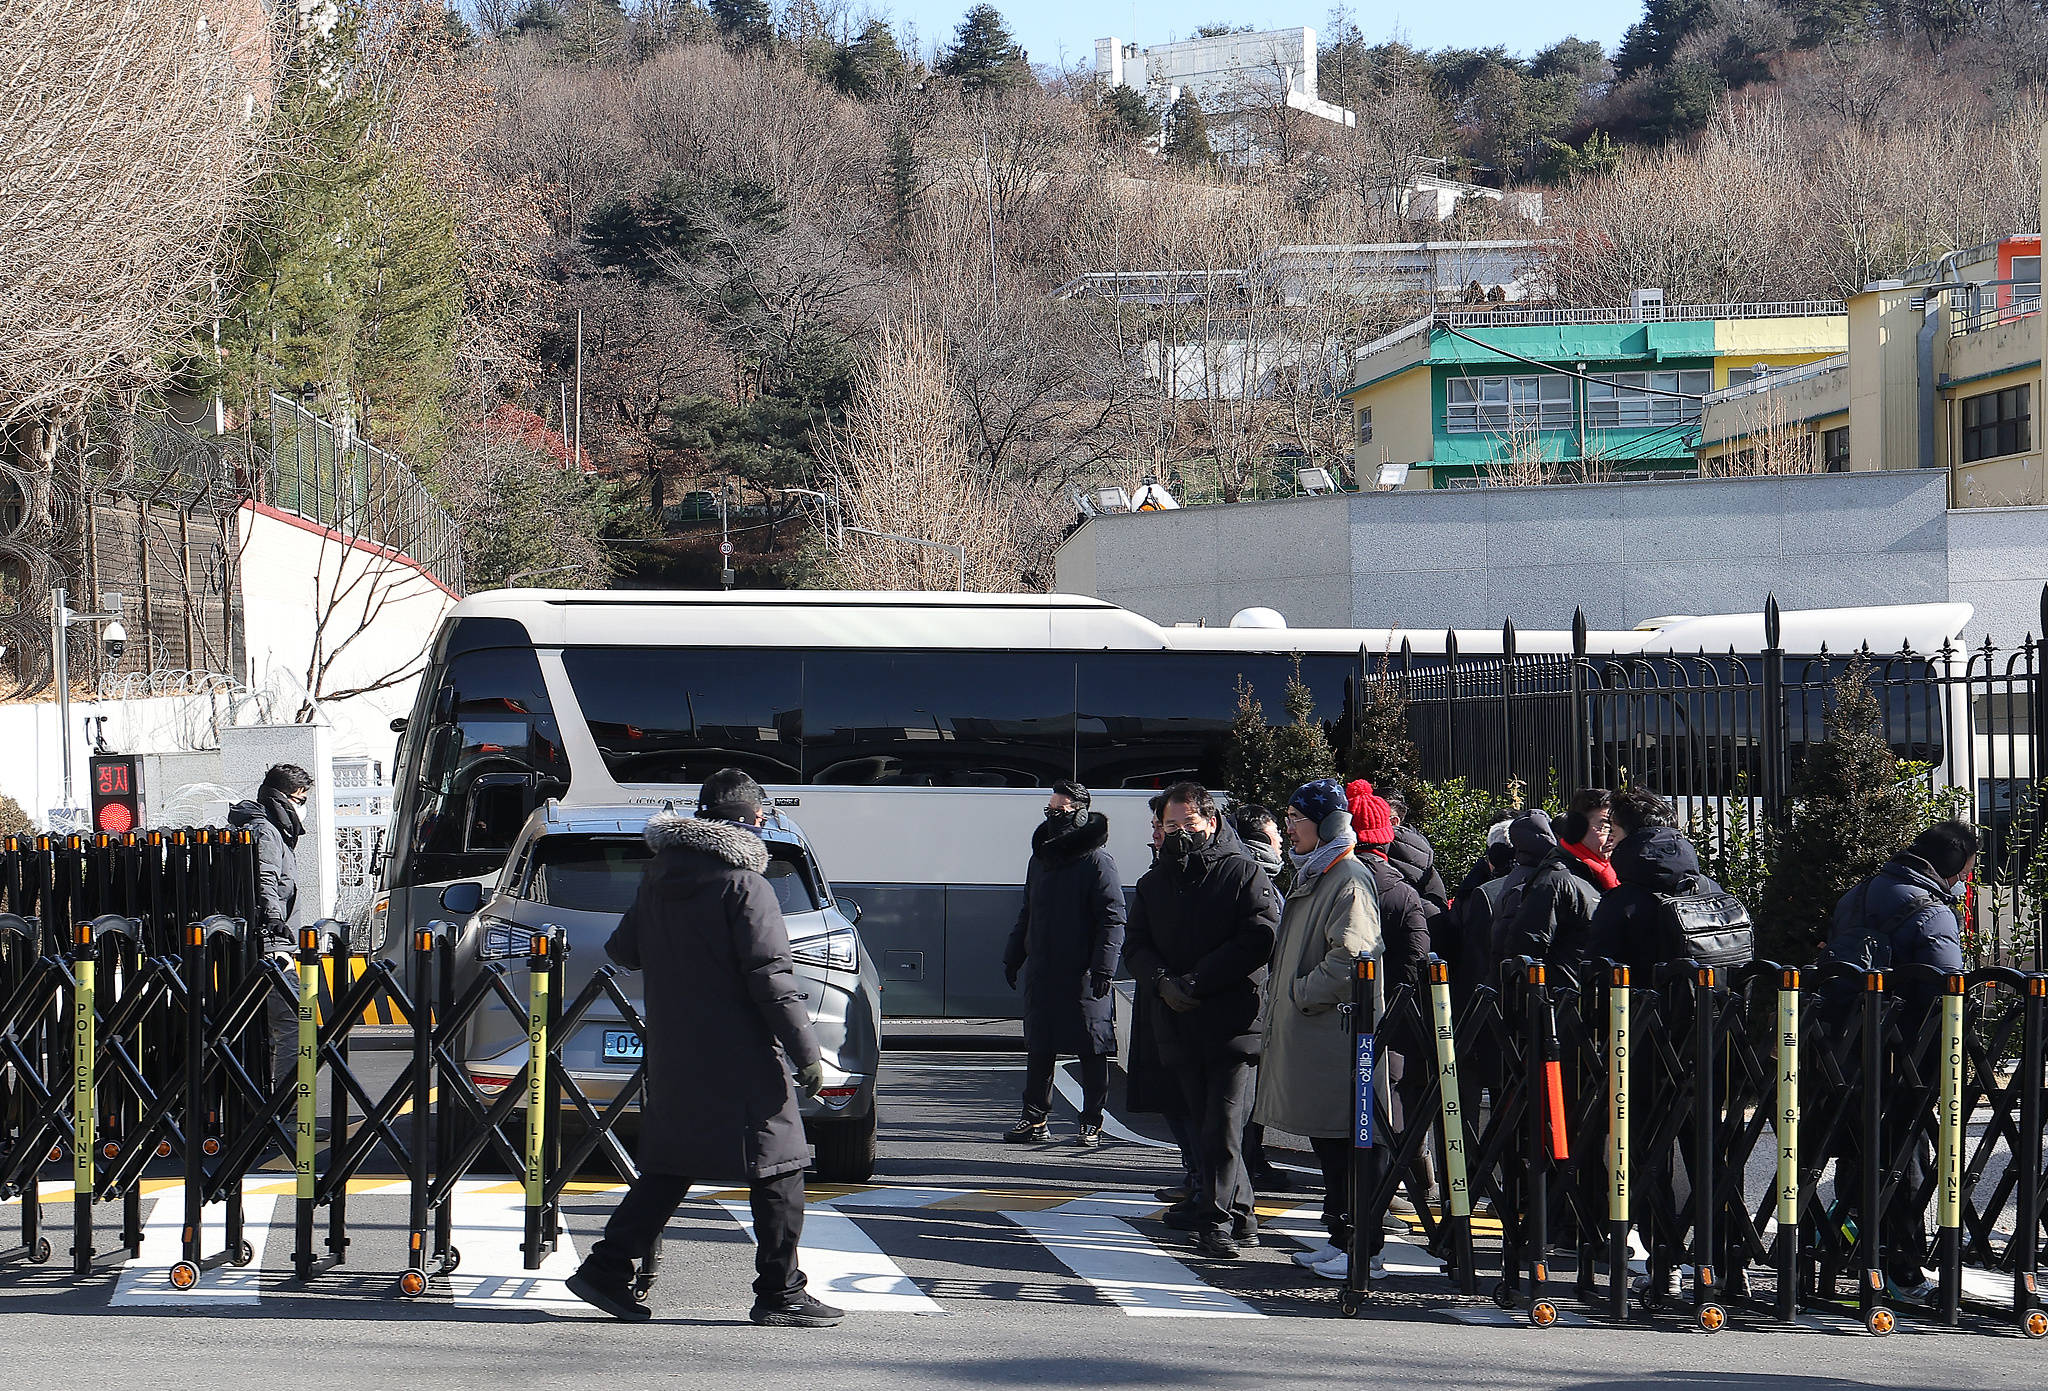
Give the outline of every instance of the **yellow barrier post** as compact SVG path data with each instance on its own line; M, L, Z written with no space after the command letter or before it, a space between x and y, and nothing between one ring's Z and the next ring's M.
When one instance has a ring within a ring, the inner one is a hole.
M295 1130L296 1218L295 1267L301 1280L310 1277L313 1261L313 1232L316 1191L315 1156L316 1089L318 1034L318 995L320 983L320 937L317 929L307 928L300 933L298 961L298 1041L296 1067L296 1121Z
M1968 981L1962 974L1948 975L1942 1005L1941 1066L1938 1123L1938 1156L1936 1204L1940 1279L1940 1312L1944 1322L1953 1327L1959 1322L1961 1257L1960 1223L1963 1147L1964 1007Z
M1608 1213L1609 1313L1617 1323L1628 1319L1628 1239L1631 1201L1630 1166L1632 1155L1630 1131L1630 1059L1632 1052L1630 970L1625 966L1614 966L1609 980L1607 1058L1608 1088Z
M1448 966L1440 960L1430 962L1430 987L1445 1155L1444 1196L1449 1251L1462 1291L1468 1295L1477 1293L1477 1277L1473 1259L1466 1135L1455 1045L1455 1024L1448 986Z
M549 1006L552 970L551 943L546 933L532 936L529 980L528 1061L524 1185L525 1207L525 1239L521 1247L526 1269L539 1269L545 1256L542 1222L545 1198L545 1145L547 1114L546 1082L549 1050Z
M1795 968L1783 971L1779 982L1775 1044L1777 1074L1774 1125L1777 1156L1776 1195L1778 1287L1777 1312L1782 1321L1793 1322L1798 1310L1799 1154L1799 1124L1800 974Z
M91 923L82 923L77 926L74 950L74 980L72 1044L72 1074L74 1215L73 1266L75 1276L88 1276L92 1265L92 1208L96 1181L96 1090L95 1079L96 1033L95 970Z

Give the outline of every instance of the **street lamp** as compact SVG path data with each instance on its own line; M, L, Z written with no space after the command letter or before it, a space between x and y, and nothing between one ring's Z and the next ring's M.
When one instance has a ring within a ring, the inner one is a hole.
M957 562L956 590L965 592L965 567L966 551L964 545L940 542L924 538L854 526L844 523L837 498L815 490L785 487L781 492L819 498L825 507L828 538L836 536L838 548L844 549L844 534L848 532L951 552Z
M61 586L52 589L52 620L51 629L54 679L56 684L60 734L62 810L68 813L74 810L68 655L68 630L73 624L102 622L106 624L101 636L105 651L111 660L118 661L125 652L127 636L119 617L123 607L123 595L111 591L105 596L109 607L105 612L78 612L68 608L68 591Z

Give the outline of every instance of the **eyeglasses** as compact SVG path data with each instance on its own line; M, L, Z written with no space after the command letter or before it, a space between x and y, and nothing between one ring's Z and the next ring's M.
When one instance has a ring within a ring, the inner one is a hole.
M1290 823L1299 822L1303 824L1312 824L1309 818L1299 811L1290 807L1286 813L1286 820Z

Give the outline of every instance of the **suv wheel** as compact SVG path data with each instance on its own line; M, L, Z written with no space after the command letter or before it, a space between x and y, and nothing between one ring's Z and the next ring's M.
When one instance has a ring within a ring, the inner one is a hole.
M814 1123L813 1132L817 1175L822 1181L836 1183L865 1183L872 1177L875 1168L878 1139L878 1112L872 1107L865 1116L849 1120Z

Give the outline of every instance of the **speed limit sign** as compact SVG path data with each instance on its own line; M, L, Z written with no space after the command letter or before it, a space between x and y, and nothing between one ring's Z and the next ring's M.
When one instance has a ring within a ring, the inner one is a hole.
M722 541L720 545L720 553L724 556L729 556L733 554L733 544L729 541Z

